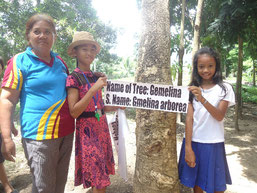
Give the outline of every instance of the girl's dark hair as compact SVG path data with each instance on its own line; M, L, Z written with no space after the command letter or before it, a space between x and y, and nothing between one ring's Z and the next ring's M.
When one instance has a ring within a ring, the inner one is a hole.
M4 62L1 56L0 57L0 64L2 68L3 71L4 68Z
M221 69L221 64L220 59L218 53L211 48L209 47L203 47L196 52L193 59L193 68L191 80L189 86L201 86L202 82L202 77L199 75L197 66L198 64L198 60L199 56L206 54L214 58L216 63L216 69L212 79L214 84L218 84L224 91L226 96L226 90L223 84L223 81ZM194 96L190 91L190 95L189 99L192 103Z

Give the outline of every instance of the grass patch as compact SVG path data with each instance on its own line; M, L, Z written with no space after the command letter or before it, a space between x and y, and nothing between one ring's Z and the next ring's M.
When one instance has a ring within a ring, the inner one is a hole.
M242 88L242 96L243 102L252 103L253 103L257 104L257 87L249 86L244 85Z
M245 85L242 85L242 98L243 102L248 103L252 103L257 104L257 87ZM234 83L233 85L234 89L236 89L236 85Z

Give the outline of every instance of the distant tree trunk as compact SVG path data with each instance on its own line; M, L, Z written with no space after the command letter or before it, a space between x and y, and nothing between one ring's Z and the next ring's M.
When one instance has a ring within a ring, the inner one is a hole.
M256 69L254 59L253 60L253 86L256 86Z
M225 72L224 70L225 73L225 77L228 77L229 76L229 72L228 68L229 64L228 66L226 62L226 65L224 65L225 67ZM227 61L227 56L228 55L224 54L225 56L224 61ZM229 50L227 47L227 52L229 52Z
M182 0L182 9L181 7L182 11L181 20L180 35L180 39L179 54L179 62L178 79L178 86L181 86L182 85L183 73L183 64L184 48L184 24L185 12L186 0Z
M239 130L239 126L238 121L242 116L242 98L241 94L242 88L242 76L243 58L243 41L241 37L239 35L238 40L239 49L238 56L238 63L237 74L236 91L236 97L235 114L235 127L238 132Z
M226 79L227 75L227 70L226 63L224 62L222 63L223 65L223 74L222 72L223 78L225 77ZM226 61L226 56L223 57L225 57L224 60L225 61Z
M181 10L182 8L181 20L180 37L179 54L179 61L178 78L178 86L182 86L183 74L183 64L184 48L184 26L185 14L186 0L182 0L182 5ZM177 113L177 122L180 123L181 121L181 114L179 113Z
M197 10L195 22L194 27L194 33L193 42L192 57L192 61L194 56L194 55L199 48L200 42L200 32L201 20L202 12L204 1L205 0L198 0Z
M216 50L217 48L217 51L219 55L220 60L222 61L222 58L225 57L227 57L222 55L221 45L219 44L218 43ZM226 77L226 64L224 61L221 65L223 66L221 66L222 72L222 76L223 78ZM226 59L223 60L226 61Z
M136 163L133 188L134 193L179 193L179 185L177 164L176 141L176 114L161 111L143 110L141 109L136 111L136 144L137 148L136 157ZM160 0L156 1L150 0L142 0L142 17L143 21L141 38L139 48L138 66L136 74L136 81L138 82L162 84L171 84L170 57L170 36L169 13L169 0Z

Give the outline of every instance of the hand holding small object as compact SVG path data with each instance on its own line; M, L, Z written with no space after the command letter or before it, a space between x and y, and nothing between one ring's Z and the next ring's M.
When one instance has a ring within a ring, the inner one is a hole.
M194 86L189 86L188 89L191 93L192 91L192 93L196 98L196 99L202 103L203 105L207 103L207 101L202 95L202 91L200 87Z

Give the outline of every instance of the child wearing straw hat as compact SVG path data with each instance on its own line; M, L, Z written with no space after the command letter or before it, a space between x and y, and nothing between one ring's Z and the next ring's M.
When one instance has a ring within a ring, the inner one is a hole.
M102 88L107 85L107 77L98 77L89 69L96 56L100 51L100 46L89 32L81 31L75 33L72 42L68 48L68 55L77 59L77 68L68 76L66 84L68 92L68 100L70 112L72 117L76 118L76 130L75 153L75 186L83 184L84 188L92 187L94 193L105 193L106 187L110 185L110 180L109 175L115 173L113 152L112 151L112 146L105 112L109 111L113 111L117 109L117 107L104 106L102 98Z

